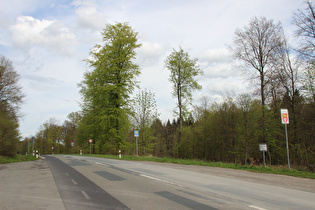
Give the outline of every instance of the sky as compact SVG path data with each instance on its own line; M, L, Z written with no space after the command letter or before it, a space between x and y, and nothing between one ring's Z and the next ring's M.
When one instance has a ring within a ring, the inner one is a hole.
M304 9L304 0L131 0L0 0L0 54L10 60L20 76L20 84L22 91L26 96L20 110L24 116L20 121L20 132L22 137L32 137L39 131L41 125L53 117L60 125L64 122L68 114L72 112L80 111L81 96L79 92L78 84L83 80L84 72L91 70L84 60L88 58L90 50L97 44L102 42L101 33L107 24L114 24L118 22L127 22L138 34L139 38L138 42L142 44L141 48L137 49L137 57L135 61L141 68L141 74L138 78L141 89L147 89L154 93L160 118L163 123L174 118L173 111L176 105L176 99L172 97L172 85L169 81L169 72L164 66L165 59L174 50L178 50L181 46L193 59L197 57L199 66L203 69L205 75L196 77L203 90L193 92L193 104L198 105L202 97L207 97L211 103L220 101L225 94L230 93L237 95L250 92L254 87L250 86L241 71L232 59L228 46L232 45L235 29L246 27L252 17L265 17L272 20L276 23L280 21L287 35L293 39L294 26L292 24L293 13L298 9Z

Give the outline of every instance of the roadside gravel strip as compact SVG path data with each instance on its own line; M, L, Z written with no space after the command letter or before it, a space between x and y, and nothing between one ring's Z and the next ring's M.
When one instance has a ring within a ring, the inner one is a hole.
M55 209L61 210L65 209L64 205L61 199L57 188L49 167L46 161L42 159L34 161L4 164L0 164L0 210L7 210L34 209L57 210Z

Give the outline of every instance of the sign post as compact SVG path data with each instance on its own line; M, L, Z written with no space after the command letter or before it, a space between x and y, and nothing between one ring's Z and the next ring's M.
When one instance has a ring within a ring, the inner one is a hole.
M90 147L90 155L91 153L91 149L92 139L89 139Z
M264 168L265 166L265 153L267 150L267 144L263 143L264 144L259 144L259 150L263 152L263 156Z
M28 148L27 155L31 154L29 152L30 143L28 143Z
M285 130L286 142L287 152L288 168L290 169L289 151L288 139L287 128L287 124L289 124L289 118L288 109L282 109L280 110L281 114L281 118L282 124L286 125L285 126Z
M138 158L138 139L137 139L139 136L139 131L138 130L134 130L134 135L136 138L136 155Z

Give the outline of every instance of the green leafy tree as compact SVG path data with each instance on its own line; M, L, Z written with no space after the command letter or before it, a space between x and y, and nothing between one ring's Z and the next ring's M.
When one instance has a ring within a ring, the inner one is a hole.
M35 149L39 151L42 154L47 154L52 153L52 146L54 149L54 153L63 153L64 149L64 141L62 133L62 129L63 129L54 118L50 118L50 119L40 126L35 138Z
M7 112L0 110L0 156L6 156L13 157L16 153L19 140L18 124L17 123L11 116L9 116Z
M191 104L192 98L192 92L195 90L199 90L202 88L196 81L195 77L203 74L203 72L197 64L197 59L191 59L188 53L186 52L180 47L177 52L174 48L172 53L166 58L165 62L165 66L170 72L170 76L169 80L173 85L173 91L172 93L173 97L177 98L177 104L178 112L175 111L176 114L178 114L179 124L179 130L182 131L183 120L183 116L188 116L188 108L187 106Z
M156 120L158 116L157 111L157 107L154 93L146 89L144 90L140 90L139 92L131 102L130 105L130 109L132 113L131 117L131 121L135 129L139 129L140 133L140 135L139 142L142 147L142 153L144 156L146 152L151 152L154 145L151 140L153 140L153 132L150 128L150 127L155 120Z
M211 139L213 131L211 124L212 113L211 112L210 107L210 102L208 98L206 97L202 97L200 101L200 105L198 106L194 106L195 110L195 119L196 117L195 129L198 137L193 139L194 143L193 145L194 151L194 158L197 158L210 161L209 160L214 157L210 156L215 153L209 149L214 149L213 144L211 144Z
M80 91L83 97L83 118L87 116L91 117L90 125L93 136L94 145L97 137L99 141L98 147L101 151L106 143L110 143L109 147L114 145L117 152L128 132L128 111L127 106L130 96L137 85L136 77L140 74L139 66L132 61L135 59L136 54L135 50L141 46L137 41L137 33L126 23L118 23L113 25L108 24L103 31L103 43L94 47L90 52L90 56L87 60L93 70L84 74L84 80L78 85L82 88Z
M12 62L7 59L3 56L0 57L0 116L0 155L9 156L13 156L16 154L19 137L18 126L19 110L22 100L24 96L19 85L19 81L20 77L13 67Z
M81 116L79 112L72 112L67 116L67 120L63 123L63 126L62 133L65 145L66 152L68 153L73 152L73 150L74 144L78 144L76 142L77 128L81 120ZM72 143L73 141L73 145Z
M253 157L257 149L257 145L261 142L257 142L257 138L259 129L259 124L258 124L261 112L261 109L259 109L259 102L254 100L247 94L243 94L238 97L237 103L239 110L240 114L238 118L237 126L238 152L239 152L238 156L240 157L241 162L243 158L245 165L249 159Z

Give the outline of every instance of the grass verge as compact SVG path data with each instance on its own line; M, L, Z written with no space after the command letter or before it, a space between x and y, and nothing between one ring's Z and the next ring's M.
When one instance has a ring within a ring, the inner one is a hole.
M299 177L315 179L315 173L310 173L312 172L298 170L293 168L289 169L282 166L273 166L271 167L243 165L230 163L216 162L210 162L199 160L176 159L172 158L164 158L150 157L146 157L138 156L140 157L132 156L122 156L122 160L146 161L160 162L165 163L169 163L187 165L195 165L213 167L229 168L231 169L244 170L259 173L266 173L284 175ZM102 155L92 154L94 155L85 154L85 156L89 156L96 157L114 159L118 159L120 158L116 155Z
M17 162L30 161L36 160L36 157L35 156L27 155L17 155L13 157L0 156L0 164L11 163Z

